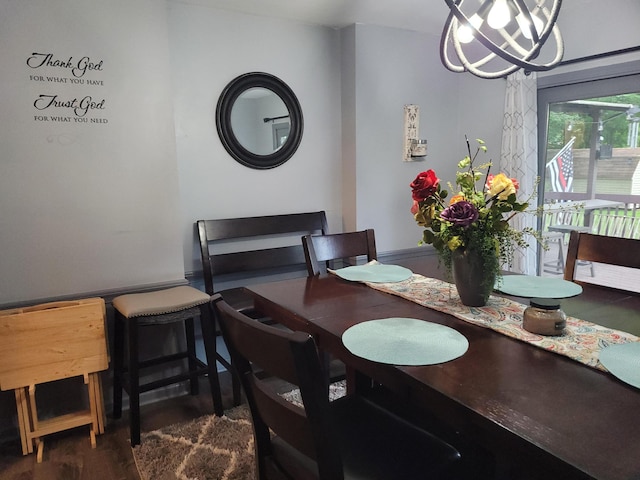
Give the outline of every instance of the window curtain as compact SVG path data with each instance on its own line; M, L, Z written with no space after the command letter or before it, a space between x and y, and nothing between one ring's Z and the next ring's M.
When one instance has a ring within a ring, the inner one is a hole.
M530 207L535 210L537 203L536 198L530 196L535 194L536 180L538 176L537 131L537 77L535 73L525 74L521 69L507 77L507 84L505 97L501 155L501 170L510 177L518 180L520 186L518 196L520 201L530 198ZM515 253L512 265L506 269L519 273L531 275L537 275L537 242L535 238L528 237L529 248L525 249L518 248ZM526 213L516 215L511 221L513 228L522 229L526 227L537 228L537 217L533 214Z

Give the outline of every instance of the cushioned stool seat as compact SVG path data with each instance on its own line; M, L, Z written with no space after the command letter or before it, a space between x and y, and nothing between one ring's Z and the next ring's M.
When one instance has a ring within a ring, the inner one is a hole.
M122 411L122 390L128 391L130 407L130 433L132 446L140 443L140 393L187 380L190 382L190 390L192 395L198 394L198 376L206 374L209 378L215 414L222 416L223 411L220 387L216 366L216 361L219 355L216 351L214 319L212 315L209 295L188 285L145 293L121 295L112 300L115 313L114 358L114 390L113 413L115 418L120 418ZM184 322L186 342L187 347L186 351L159 356L148 360L139 361L139 327L147 327L179 322ZM188 362L188 371L140 385L140 369L175 361L186 358ZM199 315L207 362L203 362L196 357L194 326L194 318ZM128 337L128 365L125 366L125 336Z

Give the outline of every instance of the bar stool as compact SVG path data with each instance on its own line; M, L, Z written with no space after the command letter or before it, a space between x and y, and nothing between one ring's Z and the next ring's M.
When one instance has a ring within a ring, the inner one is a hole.
M224 413L219 379L216 366L216 361L219 355L216 351L214 318L212 313L209 295L189 286L180 286L153 292L121 295L113 299L115 324L114 335L114 385L113 418L120 418L122 411L122 390L128 391L130 406L130 434L132 447L140 443L140 393L187 380L190 382L190 393L194 395L198 394L198 376L208 374L215 414L221 417ZM167 323L184 322L187 349L181 352L165 355L142 361L139 358L139 327L148 327L169 324ZM140 369L176 361L181 359L187 359L189 369L179 374L146 383L140 384ZM205 349L207 363L200 361L196 356L194 328L194 318L198 315L200 320ZM125 337L128 337L128 365L125 367Z

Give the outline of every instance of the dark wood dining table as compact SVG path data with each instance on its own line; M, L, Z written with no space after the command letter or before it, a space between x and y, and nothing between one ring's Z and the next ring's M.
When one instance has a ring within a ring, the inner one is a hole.
M492 452L498 462L496 478L551 479L592 478L605 480L640 479L640 390L624 383L609 373L590 367L564 356L537 347L393 295L381 292L360 283L346 281L333 275L264 283L247 287L259 311L276 319L290 328L305 331L315 336L320 348L341 359L349 367L389 388L403 401L427 415L438 419L465 438ZM360 322L388 317L402 317L422 319L454 328L469 340L469 348L463 356L449 362L426 366L396 366L369 361L351 354L343 345L341 337L346 329ZM596 286L585 286L582 295L562 300L562 308L568 315L640 336L640 295ZM444 278L435 256L424 256L395 262L427 277ZM509 297L527 304L529 299Z

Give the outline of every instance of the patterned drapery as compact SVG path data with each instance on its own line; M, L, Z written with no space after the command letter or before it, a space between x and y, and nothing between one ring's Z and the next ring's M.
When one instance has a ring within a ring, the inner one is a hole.
M507 85L505 97L501 155L501 170L510 177L517 179L520 184L519 199L523 200L530 197L534 192L538 174L537 145L537 77L535 73L526 74L520 70L507 77ZM533 238L529 238L529 248L517 250L514 256L513 263L509 270L524 274L535 275L537 271L537 241ZM528 226L534 228L537 224L537 217L532 214L515 215L511 221L514 228L521 229ZM531 206L535 208L536 199L532 197Z

